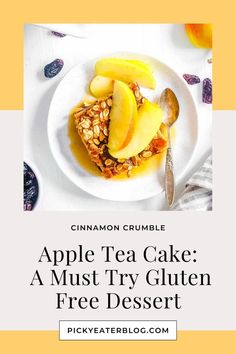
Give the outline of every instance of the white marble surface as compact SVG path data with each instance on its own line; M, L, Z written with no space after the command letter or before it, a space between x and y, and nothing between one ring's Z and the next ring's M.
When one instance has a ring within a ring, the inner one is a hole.
M182 25L158 25L154 24L142 25L102 25L57 25L55 29L71 35L61 38L51 35L49 28L54 28L55 25L50 25L46 28L30 25L25 25L25 78L24 89L25 93L24 104L24 159L39 171L41 176L41 197L36 210L76 210L93 211L100 210L121 211L152 210L168 210L163 193L147 200L135 202L112 202L96 198L82 191L66 178L53 159L49 147L46 128L48 110L55 88L62 77L75 65L88 59L110 52L126 51L145 54L154 56L169 65L180 75L187 73L198 74L200 78L211 77L211 65L206 62L211 55L208 50L198 49L191 46L187 39ZM190 87L198 105L199 117L199 138L197 148L186 175L177 187L177 197L182 191L187 180L191 175L203 162L211 150L211 136L212 106L201 103L201 84ZM46 79L43 74L43 66L57 58L63 59L65 64L63 69L54 79ZM79 38L75 35L81 36L86 38Z

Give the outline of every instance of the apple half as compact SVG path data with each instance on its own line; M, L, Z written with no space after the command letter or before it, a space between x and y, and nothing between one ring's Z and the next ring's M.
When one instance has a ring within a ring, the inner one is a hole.
M212 25L210 24L185 24L185 29L189 39L194 46L200 48L212 48Z
M92 80L89 87L90 91L92 95L98 98L101 97L105 97L113 92L114 80L110 78L99 75L96 75Z

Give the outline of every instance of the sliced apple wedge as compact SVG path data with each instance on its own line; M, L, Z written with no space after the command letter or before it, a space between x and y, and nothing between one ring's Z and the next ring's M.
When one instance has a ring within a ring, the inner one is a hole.
M95 71L97 75L100 75L128 83L132 82L136 82L141 86L153 89L156 87L156 82L151 70L148 65L140 61L136 60L129 60L114 58L106 58L98 60L95 66Z
M131 157L135 156L145 149L154 137L158 131L161 125L163 117L163 112L160 107L156 104L152 103L145 98L144 104L139 108L135 127L133 132L132 137L127 145L123 148L118 151L115 151L110 148L109 153L114 157L120 159L127 159Z
M119 81L115 81L114 86L113 93L112 106L110 114L109 135L108 144L108 148L113 151L116 151L125 147L129 142L132 136L135 125L137 118L137 104L133 93L126 83Z
M113 92L114 80L110 78L99 75L96 75L92 80L90 84L90 91L92 95L98 98L100 97L104 97Z

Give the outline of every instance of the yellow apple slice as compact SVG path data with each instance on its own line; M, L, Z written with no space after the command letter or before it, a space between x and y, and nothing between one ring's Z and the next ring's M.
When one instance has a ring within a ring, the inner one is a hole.
M159 106L145 99L144 103L138 111L138 115L132 137L129 142L124 148L117 151L110 149L109 152L113 157L120 159L127 159L131 157L135 156L145 149L147 145L151 142L155 135L158 131L161 125L163 117L163 112Z
M132 82L136 82L141 86L153 89L156 87L155 79L148 65L142 62L138 63L140 61L133 60L129 60L114 58L104 58L96 62L95 68L96 75L100 75L128 83Z
M113 92L114 80L110 78L99 75L96 75L92 80L90 84L90 91L92 94L94 96L98 98L100 97L104 97Z
M114 151L124 148L129 142L132 136L133 131L137 117L137 104L133 93L127 84L120 81L115 81L114 85L112 102L112 106L110 114L109 135L108 144L108 148Z

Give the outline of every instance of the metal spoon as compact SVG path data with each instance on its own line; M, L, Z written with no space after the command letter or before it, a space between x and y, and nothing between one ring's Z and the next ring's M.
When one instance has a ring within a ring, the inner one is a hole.
M164 112L165 116L164 122L167 127L168 133L168 147L166 153L165 177L165 187L166 199L170 207L173 205L175 196L175 183L173 165L172 153L171 142L170 129L177 119L179 115L179 104L176 96L172 90L167 87L162 93L160 99L160 105Z

